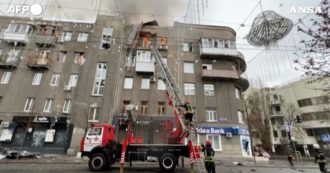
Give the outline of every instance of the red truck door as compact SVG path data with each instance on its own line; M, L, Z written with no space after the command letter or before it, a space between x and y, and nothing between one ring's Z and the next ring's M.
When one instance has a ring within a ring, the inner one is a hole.
M87 135L85 136L84 151L85 152L90 152L93 148L102 144L104 129L103 131L103 127L93 127L89 129Z

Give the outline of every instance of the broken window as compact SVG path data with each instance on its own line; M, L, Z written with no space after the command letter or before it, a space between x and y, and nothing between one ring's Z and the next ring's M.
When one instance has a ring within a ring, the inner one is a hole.
M111 42L112 37L113 29L112 27L104 27L103 30L102 36L100 49L108 49L110 48Z
M183 45L183 51L188 52L192 52L193 51L193 47L192 42L184 42Z
M66 59L67 53L67 51L60 51L59 55L57 59L57 63L58 62L64 63Z
M84 53L82 52L75 52L74 55L74 63L81 65L83 65L85 61L84 57Z
M161 49L167 49L168 48L167 43L167 37L159 37L158 40L158 48Z
M151 37L149 36L144 36L143 39L143 47L146 48L150 48L151 46Z

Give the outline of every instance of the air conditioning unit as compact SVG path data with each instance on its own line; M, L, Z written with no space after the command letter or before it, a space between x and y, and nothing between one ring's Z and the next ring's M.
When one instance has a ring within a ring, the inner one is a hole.
M226 135L227 138L231 138L232 137L232 133L231 132L227 132Z
M150 82L155 83L156 82L156 78L155 77L151 77L150 80Z
M70 85L67 85L64 87L64 91L70 91L71 90L71 86Z

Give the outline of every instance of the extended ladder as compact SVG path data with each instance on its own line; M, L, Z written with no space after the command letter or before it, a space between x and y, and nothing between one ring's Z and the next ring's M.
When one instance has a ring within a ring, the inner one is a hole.
M155 58L156 62L159 66L162 76L163 79L165 83L167 91L167 96L169 99L170 104L174 110L174 113L177 119L179 119L183 131L182 132L185 136L183 137L188 137L189 135L188 147L189 145L190 155L190 162L192 166L196 163L198 173L206 173L206 171L199 145L197 139L197 131L194 124L189 124L188 122L187 128L184 124L181 117L183 116L181 111L181 116L179 115L178 106L184 104L184 97L180 89L178 84L175 79L168 67L163 60L163 59L160 53L157 49L153 48L152 47L152 52ZM182 137L182 133L181 135L178 137ZM188 134L185 133L188 132Z

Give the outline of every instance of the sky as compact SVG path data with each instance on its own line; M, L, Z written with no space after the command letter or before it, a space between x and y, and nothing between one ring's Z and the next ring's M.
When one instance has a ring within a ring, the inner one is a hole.
M285 17L291 19L295 25L301 17L307 22L314 15L303 13L290 13L292 8L318 6L321 0L222 0L126 0L0 0L0 15L12 16L14 14L7 14L9 5L24 4L32 4L37 3L43 6L44 11L41 17L51 20L73 20L83 22L91 22L95 20L97 14L113 14L129 16L136 16L126 19L131 21L142 20L147 21L151 19L155 19L162 25L172 25L173 21L201 23L202 24L228 26L234 29L237 33L237 49L243 53L247 62L247 70L243 77L247 77L252 85L259 85L261 80L263 86L272 86L279 85L300 79L302 77L302 73L294 69L295 65L292 61L296 58L294 54L302 45L298 42L306 37L302 34L297 32L296 24L290 33L276 44L267 48L263 47L255 47L248 44L245 38L251 27L254 17L263 11L272 10ZM32 17L32 14L16 15L13 16L23 16ZM199 21L198 18L198 10L199 12ZM239 26L244 23L243 27ZM259 1L261 5L258 5Z

